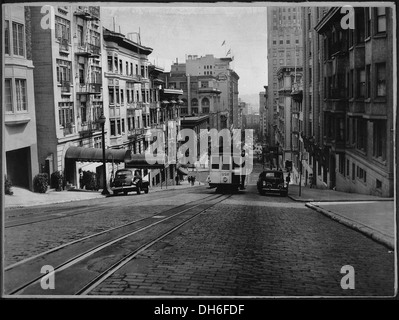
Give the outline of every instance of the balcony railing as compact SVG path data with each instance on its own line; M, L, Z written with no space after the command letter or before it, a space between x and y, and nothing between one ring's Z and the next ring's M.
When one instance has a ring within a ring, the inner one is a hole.
M100 13L100 11L98 7L78 6L75 12L74 13L75 16L78 16L84 19L88 20L92 20L99 19Z
M128 131L128 138L134 138L140 135L143 135L144 133L144 128L138 128L136 129L132 129Z
M83 44L78 44L78 46L76 48L76 55L90 57L99 57L101 54L101 47L95 44L89 43L85 43Z
M71 91L71 83L68 81L62 81L61 84L61 92L64 93L70 93Z
M102 84L100 83L87 83L85 84L81 84L76 86L77 94L101 94L101 90Z
M64 127L63 128L63 132L64 136L66 135L73 134L75 132L75 128L73 123L65 123Z
M85 136L90 134L95 131L101 131L101 124L95 121L90 121L82 123L80 127L81 127L79 132L81 136Z
M59 50L60 52L69 53L69 40L66 38L58 38L59 42Z

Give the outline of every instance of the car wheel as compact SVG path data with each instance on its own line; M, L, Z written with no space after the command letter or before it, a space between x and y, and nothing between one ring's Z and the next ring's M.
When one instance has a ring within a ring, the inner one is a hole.
M124 195L127 195L128 193L128 191L124 191Z

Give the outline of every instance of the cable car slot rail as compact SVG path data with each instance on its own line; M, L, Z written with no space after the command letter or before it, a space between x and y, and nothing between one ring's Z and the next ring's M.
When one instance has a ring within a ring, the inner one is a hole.
M228 198L232 195L217 195L213 194L205 198L194 201L136 221L132 222L77 240L31 258L6 268L5 281L5 295L66 295L85 294L101 283L113 273L146 249L173 232L177 230L211 207ZM53 274L55 281L55 290L45 290L41 288L40 283L45 274L38 275L42 265L55 265ZM114 236L110 233L118 229L139 223L144 223L144 225ZM80 244L83 248L78 253L74 253L71 244ZM95 238L108 234L109 239L105 241ZM72 252L68 253L72 256L65 258L68 247ZM153 218L162 215L166 218ZM32 276L32 269L36 268L34 274ZM12 279L19 279L13 284ZM92 270L97 268L106 270ZM96 266L96 263L105 265ZM190 213L193 209L195 213ZM147 232L142 234L143 230ZM29 278L29 270L31 275Z
M23 216L12 219L7 219L5 223L5 229L15 227L32 224L58 219L66 218L82 214L97 213L97 214L109 210L109 202L107 202L104 207L99 210L93 210L89 204L84 206L84 208L80 210L75 210L71 214L71 208L59 208L45 211L50 212L46 214L34 215L29 217ZM137 204L155 200L151 197L149 197L140 201L135 201ZM167 198L174 196L170 194L162 197L157 197L157 200ZM173 189L169 191L175 191L179 192L180 190ZM181 196L178 192L175 196ZM194 191L187 191L190 193L194 193ZM86 200L80 200L83 201L90 201L90 199ZM148 196L152 195L151 192ZM110 198L113 199L119 199L117 198ZM36 207L41 207L41 205Z

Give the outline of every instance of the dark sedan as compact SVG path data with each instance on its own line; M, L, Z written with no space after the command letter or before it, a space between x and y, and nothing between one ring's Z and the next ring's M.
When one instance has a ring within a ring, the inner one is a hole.
M127 169L122 169L117 171L116 171L114 179L111 184L111 189L114 195L119 194L117 193L122 192L126 195L129 191L136 191L138 195L143 191L148 194L149 190L149 181L143 181L141 178L136 180L133 174L133 170Z
M259 193L263 195L267 193L278 193L282 196L287 196L288 192L288 184L284 180L284 175L282 171L274 170L266 170L261 173L257 182L257 188Z

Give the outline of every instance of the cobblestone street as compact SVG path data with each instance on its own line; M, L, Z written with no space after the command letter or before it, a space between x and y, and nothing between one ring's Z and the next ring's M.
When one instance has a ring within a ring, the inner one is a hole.
M93 291L93 295L139 295L242 296L340 296L393 295L394 268L393 255L385 248L362 235L290 200L275 197L263 198L251 192L255 190L251 186L248 194L240 194L207 211L178 235L169 236L140 255L130 263L118 271L102 285ZM341 277L340 270L343 265L350 265L354 267L356 275L356 290L343 290L340 285ZM251 207L235 204L244 199L254 203ZM290 205L286 206L288 200Z

